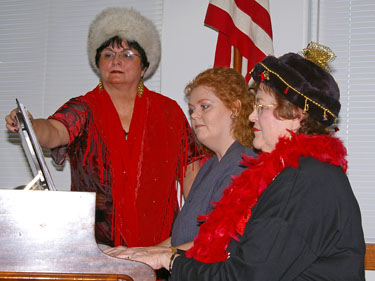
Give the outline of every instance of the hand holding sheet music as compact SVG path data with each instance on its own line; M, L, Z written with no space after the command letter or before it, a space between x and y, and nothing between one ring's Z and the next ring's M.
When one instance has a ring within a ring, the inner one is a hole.
M56 190L55 186L50 173L46 164L45 159L38 141L35 134L30 120L27 113L25 106L16 99L17 104L19 112L16 115L19 127L18 133L21 139L22 145L33 174L35 178L27 185L25 189L39 189Z

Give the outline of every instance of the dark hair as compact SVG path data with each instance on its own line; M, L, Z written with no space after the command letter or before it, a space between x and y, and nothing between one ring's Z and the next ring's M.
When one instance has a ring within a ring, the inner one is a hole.
M261 88L267 93L271 95L275 100L277 104L276 108L274 108L273 115L278 119L289 119L287 120L298 118L304 115L300 122L301 126L296 133L298 134L302 133L303 134L310 135L319 134L323 135L330 134L330 130L321 123L315 119L311 117L311 115L307 113L303 113L301 108L298 107L292 103L283 96L279 94L274 90L265 84L261 83L255 86L256 89Z
M106 41L98 48L96 50L95 62L97 67L99 68L99 60L103 49L107 48L108 46L121 48L123 43L121 42L126 41L129 47L130 48L136 50L140 54L141 58L141 65L142 69L147 68L148 68L149 64L150 64L148 60L145 52L143 48L139 45L137 41L129 41L121 39L119 36L114 36Z
M253 111L254 99L253 95L249 92L247 83L241 74L234 69L221 67L217 67L208 69L199 74L193 81L186 86L185 91L186 96L189 97L192 91L199 86L203 85L212 89L215 94L224 104L228 108L236 115L233 119L233 137L240 143L245 146L252 147L252 143L254 136L251 123L248 118L250 114ZM236 103L239 100L241 102L240 109Z

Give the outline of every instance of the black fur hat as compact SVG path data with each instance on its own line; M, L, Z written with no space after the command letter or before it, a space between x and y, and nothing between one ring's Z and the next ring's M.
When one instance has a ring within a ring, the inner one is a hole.
M295 53L288 53L278 58L271 56L266 57L262 62L256 64L251 74L255 82L262 82L286 98L295 105L301 108L307 113L327 127L331 125L335 122L341 107L339 100L340 94L337 83L329 72L328 63L336 57L328 47L314 43L309 43L308 47L303 52L303 56Z

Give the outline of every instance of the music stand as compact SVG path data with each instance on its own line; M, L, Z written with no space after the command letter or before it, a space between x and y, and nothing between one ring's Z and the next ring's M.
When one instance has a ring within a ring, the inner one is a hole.
M21 139L21 142L29 164L31 168L34 178L30 183L26 185L25 189L30 189L37 184L40 188L38 189L46 189L56 191L56 188L48 168L46 164L44 156L41 148L34 131L30 120L27 113L25 106L16 99L17 106L19 111L16 115L19 124L19 128L18 133Z

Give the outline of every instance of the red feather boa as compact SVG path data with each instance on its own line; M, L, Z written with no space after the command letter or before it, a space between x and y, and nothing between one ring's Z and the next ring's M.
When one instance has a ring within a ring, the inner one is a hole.
M323 162L327 162L332 165L339 166L346 172L347 167L346 154L346 149L339 139L329 135L321 135L307 136L302 134L298 135L293 134L291 139L281 138L276 146L275 150L270 153L262 153L256 158L246 157L243 163L249 167L241 174L233 179L232 184L226 188L220 201L215 203L216 207L208 216L200 216L198 220L207 220L201 225L199 233L194 241L194 245L190 250L186 252L186 257L192 257L199 261L207 263L213 263L227 260L228 255L227 247L232 239L239 240L238 236L243 234L247 222L251 215L251 208L256 204L259 197L278 174L283 171L286 167L298 167L300 157L309 156Z

